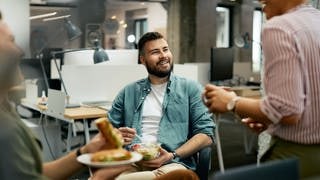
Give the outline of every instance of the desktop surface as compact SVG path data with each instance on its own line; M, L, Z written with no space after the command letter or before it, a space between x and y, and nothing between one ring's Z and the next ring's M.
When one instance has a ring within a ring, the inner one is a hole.
M261 90L260 86L233 86L235 87L231 87L230 89L235 92L238 96L246 97L250 97L259 98L263 95L261 95Z
M112 105L112 102L110 101L85 101L81 102L81 105L87 107L85 106L90 107L94 107L106 110L110 110Z

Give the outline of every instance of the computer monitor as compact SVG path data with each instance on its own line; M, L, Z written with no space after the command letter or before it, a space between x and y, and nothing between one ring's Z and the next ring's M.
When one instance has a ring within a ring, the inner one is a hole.
M20 63L20 67L22 74L23 74L25 79L44 79L44 75L41 66L40 59L34 58L30 59L22 59ZM44 62L43 65L44 65L45 73L48 78L50 77L50 64Z
M231 79L233 78L233 66L234 52L233 48L211 48L210 73L210 80L211 82L216 81L221 81Z

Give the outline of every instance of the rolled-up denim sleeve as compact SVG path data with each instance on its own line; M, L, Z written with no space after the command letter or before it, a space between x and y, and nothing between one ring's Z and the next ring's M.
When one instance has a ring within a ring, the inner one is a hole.
M203 103L201 99L202 87L201 85L195 82L191 81L188 85L189 91L189 103L190 107L189 111L191 123L191 130L192 136L197 134L202 133L207 135L213 139L213 131L215 127L213 120L213 118L210 113L209 113L207 108Z

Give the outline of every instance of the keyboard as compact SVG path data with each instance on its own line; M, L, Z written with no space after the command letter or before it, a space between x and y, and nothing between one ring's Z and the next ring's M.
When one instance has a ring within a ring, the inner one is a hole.
M95 107L107 110L110 110L112 105L112 102L110 101L83 101L85 102L81 102L81 104L82 106Z

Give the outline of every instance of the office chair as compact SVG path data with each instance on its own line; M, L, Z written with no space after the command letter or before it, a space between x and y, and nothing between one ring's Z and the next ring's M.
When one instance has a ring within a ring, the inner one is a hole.
M255 165L248 165L230 169L225 171L224 173L220 172L217 172L214 176L213 180L258 180L256 179L263 180L298 180L299 178L299 169L298 160L296 159L287 159L285 160L281 160L271 161L264 163L260 164L259 166Z
M196 161L196 172L200 179L201 180L208 180L208 176L211 165L211 154L212 148L213 147L209 146L202 149L195 154L194 157Z

